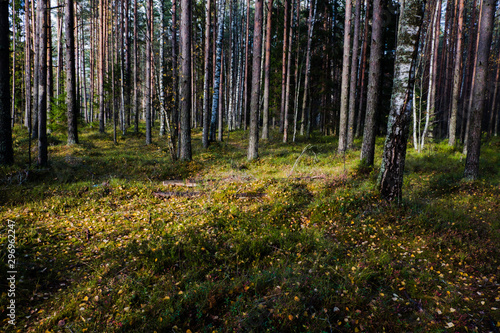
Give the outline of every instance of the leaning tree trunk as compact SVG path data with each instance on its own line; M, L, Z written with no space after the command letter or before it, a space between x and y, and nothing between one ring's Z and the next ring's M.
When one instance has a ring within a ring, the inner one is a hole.
M496 0L483 0L479 31L475 77L474 78L474 84L472 108L470 110L470 127L467 145L467 156L465 165L464 176L466 179L473 180L477 179L479 170L480 143L481 135L481 126L483 111L486 104L485 102L487 89L487 85L488 67L492 37L494 17L496 5Z
M66 101L68 125L68 132L67 145L78 144L77 120L78 118L77 111L76 91L75 80L75 52L74 29L74 11L73 0L66 0L65 9L66 60Z
M383 158L379 177L380 193L387 201L401 200L402 196L403 174L405 162L413 90L415 66L417 56L424 5L422 0L406 0L401 9L401 14L398 29L395 65L390 114L388 120L387 134L384 147Z
M9 84L10 80L9 65L9 17L8 0L0 0L0 165L4 165L13 163L14 159L13 151L12 134L10 110L10 89Z
M180 160L187 161L191 160L192 156L191 149L191 124L190 119L192 103L191 96L191 0L181 0L181 11L180 44L181 67L180 80L180 136L179 140L180 148Z
M367 100L363 138L360 159L364 160L365 165L372 166L374 163L376 119L380 90L380 79L381 61L383 41L382 38L383 24L382 17L383 11L382 0L374 0L373 7L372 31L370 52Z
M249 143L247 158L249 160L253 160L258 158L258 148L259 130L258 126L259 114L260 83L261 61L262 37L263 5L263 0L255 0L254 36L252 62L252 82L251 89L250 112Z
M338 152L341 153L347 149L347 131L348 115L349 83L350 61L349 63L351 44L351 22L352 0L347 0L346 3L345 15L344 32L343 57L342 79L341 88L341 104L340 109L339 132Z

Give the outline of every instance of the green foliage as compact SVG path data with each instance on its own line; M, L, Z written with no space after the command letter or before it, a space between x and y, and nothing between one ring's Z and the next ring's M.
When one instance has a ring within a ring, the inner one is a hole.
M50 132L56 135L66 135L68 126L67 115L67 108L65 103L66 97L66 93L63 93L58 96L52 99L51 104L51 108L50 112L48 116L48 120L47 127Z
M142 135L123 137L114 145L110 134L99 134L96 128L85 128L79 145L68 146L56 143L50 147L51 169L24 170L27 146L26 129L14 127L16 165L1 169L1 221L16 220L16 251L19 275L16 297L18 325L26 332L62 331L89 332L207 332L244 331L301 332L341 331L442 332L452 325L456 331L494 331L500 320L498 284L500 261L500 201L497 139L486 142L482 155L485 178L475 182L462 181L463 156L443 143L431 144L423 155L409 150L403 205L388 204L377 195L375 182L377 167L370 169L358 161L358 152L349 152L345 157L334 154L336 144L329 138L320 138L303 154L290 178L289 173L306 144L265 143L259 162L246 163L246 134L241 131L231 132L229 141L201 150L199 129L194 131L194 162L171 162L163 141L145 147ZM162 184L167 179L198 181L195 188ZM6 270L6 251L0 253L0 269ZM153 196L155 192L174 192L170 198ZM381 151L382 138L377 141L377 152ZM6 243L6 233L0 235L0 242ZM6 304L6 294L1 294L1 304ZM179 195L196 191L194 196ZM3 321L0 329L9 329Z

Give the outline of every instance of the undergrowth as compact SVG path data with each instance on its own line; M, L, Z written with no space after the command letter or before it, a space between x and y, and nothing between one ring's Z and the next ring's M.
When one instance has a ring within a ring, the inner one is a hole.
M7 220L15 221L18 278L16 288L16 330L20 332L215 332L235 331L304 332L436 332L453 331L498 332L500 325L500 208L499 141L495 138L482 144L481 179L473 183L462 180L464 156L444 143L433 144L421 154L408 150L403 202L399 205L389 204L378 196L376 184L379 160L373 169L358 162L359 151L350 151L344 156L336 154L336 140L326 137L289 144L262 142L259 161L247 162L245 132L232 132L225 142L212 144L208 150L201 149L199 131L193 133L193 162L171 162L163 138L145 147L143 134L129 134L113 144L111 134L100 134L90 127L83 131L80 144L68 147L54 137L49 150L50 166L44 170L28 166L26 131L15 127L16 165L1 168L1 271L3 277L7 269ZM7 278L1 278L1 330L13 329L7 320ZM162 184L164 180L195 181L195 188ZM381 155L383 138L378 138L376 157ZM158 197L157 192L171 194Z

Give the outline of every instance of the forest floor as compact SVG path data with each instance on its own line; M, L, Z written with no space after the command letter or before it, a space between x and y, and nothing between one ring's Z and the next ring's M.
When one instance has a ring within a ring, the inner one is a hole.
M0 331L35 332L217 332L229 331L312 332L500 332L500 139L483 141L480 167L481 179L472 183L462 179L465 156L443 143L429 144L421 154L409 147L401 205L388 204L377 194L376 179L384 138L377 139L376 168L372 170L359 166L359 147L343 156L335 153L337 142L331 137L318 137L292 144L281 144L277 134L274 142L261 142L259 161L247 162L245 132L232 132L224 143L213 143L208 150L202 150L199 131L193 132L193 162L171 162L163 139L156 138L153 145L144 146L144 135L120 136L116 146L111 136L86 127L81 135L81 144L69 147L52 136L50 141L48 169L27 168L28 133L16 126L14 139L17 165L0 168L0 272ZM7 247L8 220L15 221L17 272L15 297L16 326L8 324Z

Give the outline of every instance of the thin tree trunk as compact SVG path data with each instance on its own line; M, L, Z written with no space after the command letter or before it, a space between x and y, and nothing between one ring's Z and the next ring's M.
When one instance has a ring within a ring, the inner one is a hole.
M467 154L464 173L464 177L469 180L473 180L477 179L479 172L479 164L482 114L486 103L485 103L487 88L488 67L493 27L494 17L496 6L496 0L483 0L481 12L478 41L476 68L474 80L473 100L472 107L470 111L471 116L470 121L470 130L467 145Z
M449 137L448 144L451 146L455 146L456 142L457 122L460 95L462 72L463 35L464 7L465 7L464 0L458 0L459 5L458 10L459 11L458 15L457 40L456 56L453 81L452 103L450 120L449 125Z
M179 124L179 109L178 111L179 104L178 91L179 87L178 74L178 66L179 68L177 49L177 12L178 0L172 0L172 62L173 90L173 117L174 135L176 140L178 138L180 129ZM180 149L180 143L179 141L178 149Z
M365 117L363 139L360 158L364 161L365 165L372 166L374 162L376 123L380 89L380 81L381 59L383 47L382 33L383 31L383 22L382 17L383 11L382 0L374 0L373 7L372 29L369 66L369 71L367 99L367 105Z
M11 119L12 127L14 127L16 116L15 112L16 80L16 75L15 77L16 69L16 12L15 1L12 1L12 48L13 46L12 55L12 82L11 109L12 107L11 114Z
M190 119L192 103L191 96L191 0L181 0L181 11L180 44L181 67L180 80L180 153L180 160L187 161L192 160L191 145L191 124Z
M356 0L355 7L356 5L355 12L354 23L353 42L352 55L351 60L349 96L348 126L347 135L347 148L353 148L355 119L357 100L356 92L357 90L357 79L359 55L360 24L361 8L361 0Z
M152 136L151 132L152 128L152 122L151 115L152 117L151 102L151 65L152 40L153 32L153 0L148 0L147 3L147 16L146 14L147 27L145 57L145 88L144 92L145 106L146 128L146 145L152 144Z
M291 23L290 25L288 37L288 47L286 51L287 55L287 60L285 92L285 97L283 119L283 141L285 144L288 140L289 114L290 104L290 98L291 76L292 50L293 32L295 28L295 23ZM300 0L292 0L290 18L291 21L294 21L294 9L296 6L295 4L300 2ZM299 10L298 7L297 5L297 10Z
M359 137L364 129L363 122L365 116L364 109L364 105L366 86L367 84L365 76L366 76L367 56L367 47L369 43L369 29L370 31L369 17L370 7L371 1L365 0L366 4L364 30L363 43L361 55L360 76L360 80L359 87L360 85L358 103L359 101L357 123L355 136Z
M312 38L315 20L316 10L316 6L317 2L314 0L310 0L309 7L308 33L307 36L307 46L306 50L305 69L304 92L302 104L302 114L300 130L300 135L305 135L305 130L306 124L309 120L311 116L310 111L310 103L308 103L309 93L310 76L311 64L311 50Z
M431 31L432 37L430 40L431 46L431 53L429 73L429 85L427 97L426 114L426 119L424 129L422 134L420 143L419 152L423 150L425 142L425 139L429 130L430 123L434 118L436 99L437 61L438 56L439 40L441 6L441 2L438 0L435 10L433 23Z
M32 100L31 69L32 64L31 35L30 26L31 28L30 17L29 0L25 0L25 39L25 74L24 78L25 82L25 126L27 126L29 131L31 131L31 115L32 111L31 106Z
M498 63L497 64L497 68L495 78L493 94L491 105L490 115L490 119L488 129L488 136L494 135L493 134L493 133L495 125L498 121L497 116L498 118L498 112L497 108L496 108L498 95L500 79L500 62ZM496 133L495 131L495 135L496 137Z
M38 162L39 166L44 167L48 165L48 153L47 130L47 29L47 0L39 0L37 4L37 9L38 17L37 21L38 37L38 68L35 69L38 71L38 104L37 102L38 110Z
M393 87L391 99L391 108L388 120L387 135L385 142L381 168L379 177L380 191L382 197L389 201L396 200L400 201L402 197L403 176L405 160L412 99L416 58L418 54L418 49L423 12L423 0L406 0L402 7L399 21Z
M0 3L0 165L5 165L12 164L14 160L10 106L10 91L9 54L9 14L8 1L1 0ZM38 0L41 2L44 0Z
M65 26L66 48L66 101L68 125L68 132L67 145L78 144L78 137L77 122L78 116L77 111L76 90L75 81L76 77L75 70L75 52L74 29L74 7L73 0L66 0L65 7Z
M104 57L105 47L105 29L104 2L103 0L99 0L99 25L98 23L99 31L99 44L98 57L99 55L98 64L98 83L99 105L99 132L104 134L105 130L105 116L104 93L104 87L105 69L104 65L105 61Z
M286 89L287 67L288 42L288 29L290 29L289 24L290 19L289 16L289 0L284 0L284 7L285 11L284 16L284 24L283 43L282 66L282 76L281 89L282 93L281 97L280 120L280 132L284 132L285 114L285 109Z
M47 95L46 99L47 107L47 119L49 120L52 113L52 100L54 95L53 92L53 77L52 42L52 30L51 23L50 6L50 2L47 2L47 10L46 15L47 29L46 33L47 43L46 53L47 52L46 58L47 62L47 83L46 87Z
M250 44L249 40L250 20L250 0L247 0L246 12L246 16L245 49L245 64L244 75L243 86L244 84L243 93L243 127L246 131L248 124L248 85L249 77L248 79L249 69L249 52Z
M207 0L205 4L205 34L204 69L204 88L203 86L204 93L203 116L203 126L202 143L204 148L208 148L209 142L210 116L210 80L212 76L212 64L211 33L211 0Z
M350 55L351 43L351 22L352 0L346 0L344 31L343 58L342 80L341 87L341 105L340 109L339 132L338 152L343 153L347 148L347 136L348 114L349 90Z
M250 116L250 123L249 144L247 158L249 160L254 160L258 158L258 150L259 128L258 127L259 113L260 81L261 63L262 36L263 6L263 0L255 0L254 36L253 50L252 55L253 59L252 68L252 86L251 93Z
M215 136L217 120L217 114L219 103L219 92L221 81L222 50L222 41L224 29L224 21L223 0L219 0L218 19L218 28L215 51L216 51L215 61L214 84L212 102L212 106L210 126L210 134L209 132L210 141L215 141Z
M133 100L134 118L135 116L134 123L134 132L137 133L139 132L139 110L138 89L139 91L138 82L138 13L137 15L138 9L138 0L134 0L134 34L133 51L134 55L133 66L133 83L134 91Z
M265 53L264 76L264 89L263 96L264 100L263 111L263 116L262 139L265 140L269 140L269 93L270 75L271 53L271 43L272 35L271 37L272 14L273 0L267 0L267 12L268 10L266 25L266 34Z

